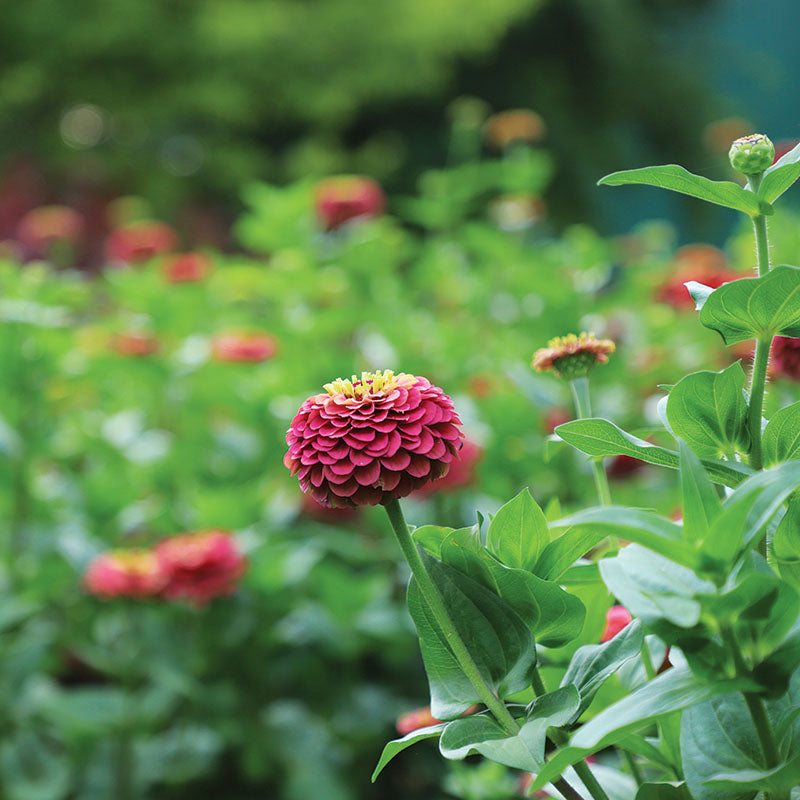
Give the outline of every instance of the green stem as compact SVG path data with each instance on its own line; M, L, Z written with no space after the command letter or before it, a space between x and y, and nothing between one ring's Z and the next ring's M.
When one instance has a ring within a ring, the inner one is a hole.
M586 762L582 760L572 766L594 800L609 800L608 796L597 781ZM559 747L568 743L569 737L567 733L558 728L551 728L548 732L548 738ZM534 667L532 678L532 687L537 697L546 694L546 688L539 672L538 667Z
M780 759L779 752L772 728L767 715L763 700L756 692L743 692L744 698L757 733L767 768L772 768L778 765ZM745 662L733 629L727 626L721 629L721 635L730 652L738 676L747 677L750 672Z
M750 444L749 463L756 471L763 468L762 443L762 414L764 393L771 343L771 338L757 340L751 384L748 412L748 425L750 433Z
M461 669L473 685L481 700L489 709L509 736L513 736L519 733L520 728L504 704L497 696L480 671L457 630L444 604L442 597L427 571L414 542L411 537L397 498L383 504L399 544L423 598L431 611Z
M641 786L644 782L644 777L633 755L628 750L623 750L623 755L626 761L637 786Z
M586 419L592 416L588 377L580 377L569 381L575 406L576 414L579 419ZM593 459L592 463L595 483L599 501L601 505L611 505L611 500L610 490L606 473L601 459Z
M657 675L656 671L652 663L652 659L649 647L645 637L643 637L642 642L641 652L643 664L648 680L653 680Z

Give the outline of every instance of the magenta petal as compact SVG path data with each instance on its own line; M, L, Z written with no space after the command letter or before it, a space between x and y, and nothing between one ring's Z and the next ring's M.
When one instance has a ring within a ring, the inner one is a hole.
M415 456L411 457L411 461L406 470L410 475L420 478L429 475L431 468L430 462L425 456Z
M371 463L375 460L373 456L358 450L351 450L349 456L349 460L354 466L361 467Z
M390 492L394 490L400 482L401 474L400 472L393 472L389 470L382 470L379 482L382 487L385 491Z
M328 467L330 471L338 476L343 475L350 475L354 468L354 464L349 459L345 459L333 464Z
M378 479L381 469L379 462L373 460L369 465L357 468L354 474L355 478L360 485L365 486L373 485Z
M395 471L405 470L411 462L411 456L404 450L400 449L391 457L381 459L381 463L388 469Z

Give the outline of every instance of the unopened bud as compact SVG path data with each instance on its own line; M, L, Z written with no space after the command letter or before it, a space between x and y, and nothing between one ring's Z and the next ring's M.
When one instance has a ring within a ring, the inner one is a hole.
M729 152L730 163L736 171L746 175L753 175L762 173L774 162L775 148L770 139L765 134L751 134L734 141Z

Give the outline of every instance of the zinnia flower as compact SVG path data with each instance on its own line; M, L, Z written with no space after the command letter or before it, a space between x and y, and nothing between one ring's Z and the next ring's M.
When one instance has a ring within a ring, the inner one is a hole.
M375 217L383 213L385 206L385 196L379 184L370 178L362 176L336 176L325 179L317 185L315 193L315 207L318 218L327 230L332 230L353 219Z
M277 341L271 336L264 333L234 333L216 336L212 342L212 353L215 360L223 362L259 362L267 360L273 356L277 349Z
M609 478L614 479L625 479L638 472L646 466L646 462L631 456L620 454L611 459L606 468L606 472Z
M427 483L445 475L462 443L461 421L449 397L423 377L389 371L380 371L326 384L324 393L311 396L302 405L287 433L288 450L283 463L298 478L303 491L310 492L319 503L331 506L373 505L406 496Z
M112 347L118 353L126 356L143 357L152 354L158 350L159 346L159 342L157 338L151 335L139 333L128 333L124 334L117 334L112 339Z
M116 550L101 554L90 563L84 575L83 581L87 590L96 596L105 597L125 596L130 597L145 597L158 595L166 584L166 576L157 557L152 551L143 549L131 549L127 550Z
M800 338L776 336L772 342L770 366L772 373L777 377L784 377L796 381L800 381Z
M139 221L119 227L112 231L106 239L104 247L106 259L111 263L136 264L146 261L155 255L173 250L177 244L178 238L174 230L167 224L155 221Z
M457 456L451 463L448 472L440 478L429 482L413 493L419 496L428 496L439 491L453 491L468 486L475 481L475 468L483 456L483 449L472 441L465 439Z
M614 605L607 611L606 618L606 625L599 642L604 643L610 640L628 625L631 621L632 617L628 609L620 605Z
M158 561L167 579L162 594L171 599L190 599L200 606L215 597L231 594L235 589L236 583L246 569L246 561L238 550L231 534L220 529L201 532L181 534L164 540L156 546L155 551Z
M498 149L503 149L517 141L522 141L533 143L541 141L545 135L546 129L544 121L540 115L533 111L525 109L518 109L501 112L490 117L486 123L485 130L485 137L487 142Z
M552 407L546 410L543 421L543 426L546 433L553 434L555 430L559 425L564 424L572 420L572 417L567 410L561 407Z
M321 522L335 524L343 523L348 521L358 514L358 509L349 507L331 507L321 504L309 493L303 493L299 510L305 515Z
M676 252L672 271L667 281L661 285L656 294L657 301L667 303L677 310L694 310L695 303L684 283L691 281L696 281L712 288L717 288L724 284L738 279L740 275L728 268L725 254L717 248L710 245L698 244L683 247Z
M596 363L607 363L609 354L615 351L615 343L607 339L598 340L593 333L583 333L578 336L571 334L553 339L548 343L548 347L537 350L533 357L532 366L538 371L554 370L557 375L572 379L586 375Z
M25 214L20 221L17 227L17 239L29 250L37 255L44 255L49 247L56 242L74 242L80 238L84 230L84 221L82 216L72 208L60 205L36 207Z
M396 729L401 735L405 735L421 728L427 727L439 724L443 721L433 718L430 706L422 708L416 709L399 717L396 722ZM473 705L462 714L461 717L469 716L479 710L479 705Z
M196 282L203 280L211 269L211 259L203 253L185 253L167 257L163 262L162 267L165 278L171 283Z

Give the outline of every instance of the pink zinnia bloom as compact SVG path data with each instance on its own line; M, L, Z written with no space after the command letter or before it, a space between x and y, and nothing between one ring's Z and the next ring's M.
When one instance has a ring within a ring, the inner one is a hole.
M301 501L300 510L305 515L321 522L336 524L348 521L358 514L358 510L350 507L331 507L318 503L310 493L307 494L303 493Z
M216 336L212 342L212 352L214 360L222 362L259 362L267 360L273 356L277 349L277 341L271 336L264 333L233 333Z
M616 347L614 341L607 339L597 339L594 333L583 332L578 335L572 334L551 339L546 348L541 348L533 354L532 367L539 372L552 370L557 374L571 379L585 373L596 363L608 363L608 354L615 352Z
M607 611L606 618L606 625L599 642L604 643L610 640L615 636L631 622L632 617L628 609L620 605L614 605Z
M777 377L784 377L796 381L800 381L800 338L776 336L772 342L770 366L772 373Z
M287 433L288 450L283 463L299 480L302 489L324 505L344 507L385 503L392 499L404 497L429 482L445 475L461 446L461 421L449 397L423 377L388 371L378 371L324 385L327 392L309 397L302 405Z
M35 208L25 214L17 226L17 239L29 250L39 255L44 255L48 247L57 241L75 242L82 236L84 229L84 221L82 216L75 210L66 206L54 205Z
M406 735L414 731L422 728L440 724L442 721L433 717L431 712L431 708L429 707L418 708L399 717L396 722L396 730L402 735ZM461 717L470 716L480 709L480 705L473 705L462 714Z
M89 564L83 579L84 585L89 592L100 597L124 596L129 597L145 597L157 595L166 584L166 576L153 551L141 549L129 550L115 550L100 555Z
M472 441L464 440L462 447L455 459L451 463L448 472L440 478L429 482L416 491L415 495L427 496L439 491L453 491L468 486L475 481L475 468L483 456L483 450Z
M614 479L625 479L635 474L645 467L647 463L639 459L624 454L620 454L611 459L606 468L606 472L609 478Z
M178 238L174 230L167 224L155 221L140 221L119 227L112 231L105 240L105 255L107 260L112 263L137 264L145 261L156 255L173 250L177 244Z
M211 259L203 253L184 253L167 257L163 262L162 267L165 278L171 283L196 282L203 280L210 271L211 267Z
M691 281L696 281L714 289L726 283L739 279L741 275L728 268L728 263L725 254L717 248L706 244L695 244L680 248L675 254L674 265L675 269L656 292L656 299L661 302L665 302L677 310L694 310L695 303L684 283Z
M553 407L546 410L543 422L544 430L549 434L553 434L556 427L572 420L572 418L567 410L561 407Z
M156 352L159 348L159 342L157 338L151 335L138 333L129 333L125 334L117 334L112 339L112 347L118 353L125 356L142 357L150 355Z
M216 596L230 595L235 589L236 583L246 569L246 560L238 550L231 534L220 529L201 532L181 534L164 540L156 546L155 552L161 567L168 579L162 594L171 599L189 599L202 606Z
M317 216L327 230L332 230L353 219L376 217L383 213L385 206L385 199L383 191L379 184L370 178L362 176L336 176L325 179L318 184L315 191L315 205Z

